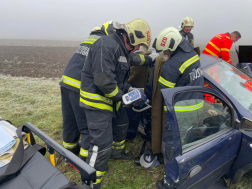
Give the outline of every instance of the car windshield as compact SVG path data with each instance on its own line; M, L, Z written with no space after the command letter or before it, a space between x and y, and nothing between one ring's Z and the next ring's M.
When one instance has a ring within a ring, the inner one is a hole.
M252 97L251 99L252 91L252 79L238 69L234 67L223 61L221 61L209 67L205 68L204 71L207 74L212 78L220 85L232 96L245 108L250 112L252 113Z

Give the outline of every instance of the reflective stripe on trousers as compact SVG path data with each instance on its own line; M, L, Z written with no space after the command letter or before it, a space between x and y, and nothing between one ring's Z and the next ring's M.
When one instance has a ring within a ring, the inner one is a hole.
M81 81L77 80L67 76L63 75L61 79L62 82L73 87L80 89L80 87Z
M67 143L63 141L63 145L64 147L69 149L74 148L77 146L78 146L78 141L74 143Z
M89 132L89 144L88 155L86 161L89 165L100 171L105 171L112 151L113 134L112 127L112 117L97 110L92 110L84 108L87 119L87 123Z
M124 149L125 145L125 140L118 142L113 141L112 145L112 149Z
M97 184L101 183L102 180L104 176L105 172L100 171L96 171L96 182L92 184Z
M80 150L80 155L84 157L87 157L88 155L88 150L86 150L82 148Z
M97 155L98 157L98 146L95 145L94 144L92 153L89 164L91 167L94 167L94 165L96 161Z

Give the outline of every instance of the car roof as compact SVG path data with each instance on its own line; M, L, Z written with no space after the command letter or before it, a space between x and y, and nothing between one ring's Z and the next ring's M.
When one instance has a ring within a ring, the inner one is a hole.
M209 55L205 54L201 54L200 57L200 59L201 67L204 68L217 62L223 61L223 60L217 57L216 57Z

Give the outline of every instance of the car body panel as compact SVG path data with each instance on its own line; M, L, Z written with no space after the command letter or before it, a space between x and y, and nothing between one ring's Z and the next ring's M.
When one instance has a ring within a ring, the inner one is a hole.
M239 182L240 179L243 175L244 174L251 169L252 169L252 161L251 163L252 157L252 130L245 130L243 127L243 123L244 119L248 120L251 124L252 126L252 121L245 118L244 118L241 123L241 125L240 129L242 133L242 142L240 148L239 153L236 160L231 169L229 173L228 172L228 177L233 178L234 182L235 183Z
M162 90L163 96L164 97L173 136L174 154L168 166L165 167L165 171L171 188L207 188L225 174L227 176L232 179L236 179L240 177L244 171L241 171L242 168L248 170L252 169L252 133L244 132L239 130L239 126L243 118L246 118L252 121L252 114L246 109L223 87L204 71L219 62L223 62L229 65L230 64L219 58L208 55L202 54L201 53L200 60L203 71L204 80L212 87L212 89L199 87L178 87L171 89ZM223 134L206 143L200 145L190 151L184 152L182 150L179 130L173 105L173 100L172 96L177 92L185 91L188 90L203 90L204 92L218 96L232 108L233 112L233 128L229 130L223 131ZM140 114L141 123L139 124L143 127L147 134L147 138L151 138L151 109L150 109ZM153 84L153 76L154 64L150 67L150 72L146 87L147 95L151 103ZM188 172L196 166L203 166L202 170L192 178L188 178ZM164 154L165 156L169 156L171 154ZM238 68L233 66L234 70Z
M202 188L207 187L218 180L220 176L221 176L228 172L231 166L235 159L240 147L242 133L240 131L232 128L227 128L220 132L214 139L199 146L187 152L183 153L179 134L179 130L174 109L174 96L178 93L186 92L191 91L200 91L206 93L214 94L221 97L223 101L225 98L219 93L213 90L208 88L198 87L177 87L172 89L163 89L162 92L165 102L167 109L167 116L169 116L171 129L173 137L174 151L174 159L165 167L166 177L166 181L171 185L175 186L179 188ZM201 171L191 178L188 177L188 175L193 168L197 167L197 166L201 168ZM236 115L232 116L236 119ZM230 105L228 101L225 102ZM237 114L234 112L233 110L233 114Z

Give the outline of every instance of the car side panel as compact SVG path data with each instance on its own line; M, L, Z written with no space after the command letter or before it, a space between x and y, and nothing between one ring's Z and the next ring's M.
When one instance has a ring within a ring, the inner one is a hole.
M252 146L251 148L252 140L252 132L251 132L245 131L247 132L242 133L242 141L240 150L237 158L233 166L228 175L230 178L234 178L235 175L237 171L243 167L252 163ZM251 168L252 170L252 167Z
M208 187L215 182L222 176L229 171L230 168L235 159L236 155L239 150L241 139L241 132L237 130L231 130L230 132L226 133L219 137L199 147L188 152L183 154L183 155L176 158L179 166L180 174L179 179L180 177L180 184L179 188L191 188L189 187L196 188L203 188ZM192 178L188 178L188 174L193 167L197 166L197 165L201 166L202 170ZM229 152L232 151L232 153Z

